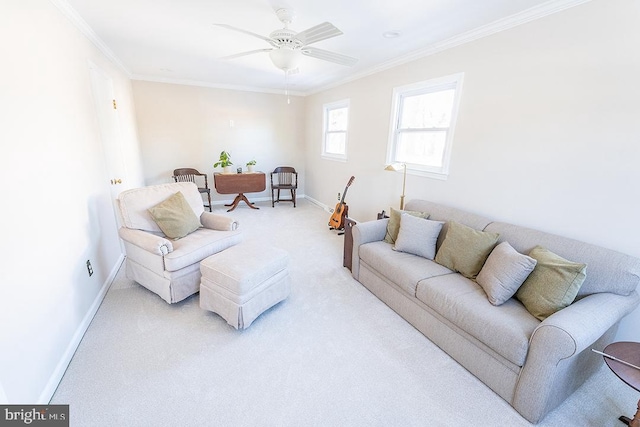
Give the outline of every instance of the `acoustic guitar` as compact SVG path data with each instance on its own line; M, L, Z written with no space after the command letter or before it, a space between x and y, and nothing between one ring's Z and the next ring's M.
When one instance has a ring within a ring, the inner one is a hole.
M329 226L331 229L335 229L339 230L344 228L344 222L346 214L346 205L344 202L348 189L355 179L352 175L346 186L340 201L336 206L334 211L329 221Z

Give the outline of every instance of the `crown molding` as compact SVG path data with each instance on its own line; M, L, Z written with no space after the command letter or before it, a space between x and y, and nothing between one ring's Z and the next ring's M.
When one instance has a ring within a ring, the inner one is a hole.
M86 37L114 64L124 72L129 77L131 77L131 73L122 62L106 44L94 31L84 19L79 15L75 9L70 6L66 0L50 0L71 23Z
M151 75L134 74L129 76L133 80L145 81L163 83L183 85L205 87L219 89L231 90L249 92L254 92L286 96L286 93L284 89L273 89L257 87L236 85L218 84L210 82L186 79L179 79L155 76ZM293 91L289 89L289 95L294 96L306 96L304 92Z
M592 0L551 0L505 18L500 19L488 24L441 41L393 59L336 82L305 92L305 96L312 95L368 76L410 62L430 56L435 54L518 26L591 1Z

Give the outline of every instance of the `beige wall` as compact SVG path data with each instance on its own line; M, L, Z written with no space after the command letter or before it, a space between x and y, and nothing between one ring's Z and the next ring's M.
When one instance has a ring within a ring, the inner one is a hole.
M129 173L123 177L126 184L139 185L139 163L130 82L127 76L109 62L49 0L4 0L0 5L0 56L4 63L0 70L0 142L0 174L4 187L5 201L1 216L2 227L0 301L0 403L48 403L97 307L112 275L122 259L116 231L116 222L111 203L109 181L91 91L89 60L97 65L112 77L119 106L123 146ZM85 263L90 259L95 273L89 278Z
M407 177L407 199L424 198L470 210L490 217L579 239L640 257L640 203L636 188L640 180L640 86L637 81L640 71L640 3L633 0L595 0L550 16L311 96L307 98L306 194L329 206L334 206L337 191L341 191L350 175L357 177L347 196L351 216L359 220L374 220L376 212L398 206L401 189L401 175L383 171L389 132L391 99L394 87L460 72L465 76L448 180L444 181L416 176ZM350 98L349 159L347 163L333 162L320 158L322 103ZM619 337L640 341L640 314L638 310L623 321Z
M246 163L254 158L257 162L256 169L267 172L278 166L293 165L300 174L300 194L304 194L304 98L291 96L291 104L287 104L286 96L269 94L140 81L133 81L133 87L146 184L171 182L173 169L190 166L208 174L211 188L213 186L213 166L222 150L230 151L234 168L239 166L246 170ZM221 195L212 190L213 203L233 199L233 195ZM267 184L266 191L249 195L251 201L269 198Z

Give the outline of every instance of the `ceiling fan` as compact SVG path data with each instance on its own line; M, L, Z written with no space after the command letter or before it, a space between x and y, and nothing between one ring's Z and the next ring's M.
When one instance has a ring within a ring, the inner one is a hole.
M264 36L226 24L214 24L214 25L243 33L263 40L270 44L270 48L259 49L227 56L219 59L232 59L257 53L268 52L271 60L276 67L288 73L296 69L303 55L347 66L354 66L358 59L337 53L310 46L311 44L344 34L330 22L325 22L300 32L293 31L289 28L294 16L293 11L282 8L275 11L280 21L284 24L284 28L273 31L269 36Z

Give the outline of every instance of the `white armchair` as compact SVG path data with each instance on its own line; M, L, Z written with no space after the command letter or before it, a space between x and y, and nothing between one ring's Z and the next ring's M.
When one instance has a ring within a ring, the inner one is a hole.
M197 185L189 182L163 184L128 190L121 193L117 200L122 223L119 234L124 243L126 254L126 277L135 281L158 295L168 303L178 302L199 291L201 275L199 266L201 260L230 247L240 242L242 238L237 221L227 215L205 212ZM175 240L167 238L152 218L148 210L178 192L182 192L189 205L200 220L202 227L182 238Z

